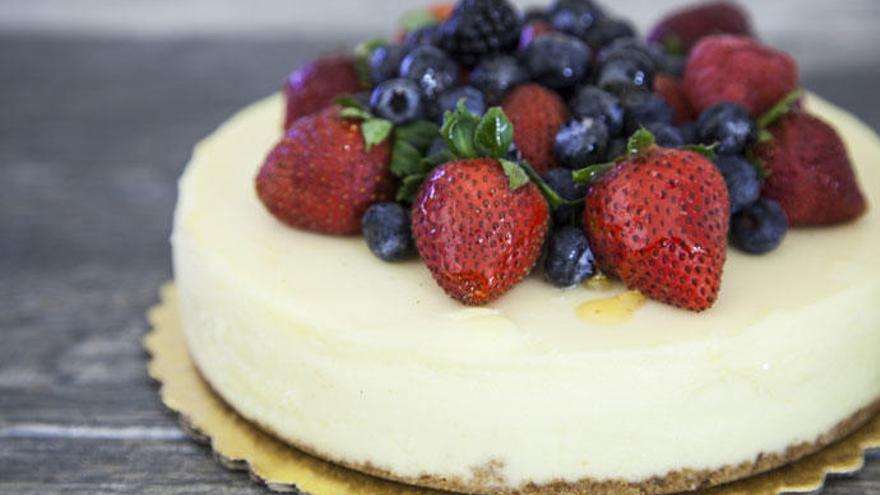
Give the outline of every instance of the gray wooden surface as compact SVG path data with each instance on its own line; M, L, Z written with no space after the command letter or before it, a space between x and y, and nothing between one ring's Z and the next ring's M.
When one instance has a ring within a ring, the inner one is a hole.
M144 369L145 358L138 342L147 329L143 311L156 302L156 287L171 276L168 238L176 193L175 183L193 144L243 104L274 91L287 70L311 54L346 43L290 39L278 41L77 39L0 35L0 494L264 494L242 474L228 472L214 462L208 450L188 440L160 404ZM880 71L867 63L859 70L809 73L807 85L858 113L880 129L880 105L873 91ZM880 494L880 456L874 455L860 476L830 482L827 494Z

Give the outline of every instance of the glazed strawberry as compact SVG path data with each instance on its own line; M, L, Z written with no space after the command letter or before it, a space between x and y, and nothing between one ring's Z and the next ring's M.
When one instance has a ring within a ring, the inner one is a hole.
M651 144L638 153L620 161L594 184L587 196L584 218L586 232L600 267L607 273L618 276L627 287L640 291L648 297L685 309L700 311L710 308L717 298L726 254L728 229L730 216L727 190L723 177L710 160L695 152L663 148Z
M673 12L662 19L650 32L647 39L649 43L656 43L665 47L668 51L686 54L703 38L710 35L725 34L748 36L753 34L751 23L747 14L736 4L724 1L717 1L698 5Z
M514 142L523 156L540 175L557 166L553 150L556 136L561 126L568 120L568 110L563 100L554 92L540 85L532 83L519 86L508 94L502 105L504 112L514 125Z
M654 79L654 93L661 97L673 109L675 117L673 122L678 125L693 120L696 115L687 98L684 92L681 81L671 76L664 74L657 74Z
M691 53L686 66L683 80L685 92L694 110L699 113L716 104L724 102L737 103L746 108L753 117L759 116L799 85L798 71L794 60L787 54L762 45L751 38L727 35L709 36L700 41Z
M549 210L546 202L533 182L513 190L499 162L492 158L477 158L446 163L433 171L421 186L412 210L412 231L417 249L438 284L450 296L467 305L481 305L492 301L512 288L530 273L540 257L549 224Z
M780 203L787 215L792 226L825 225L841 223L856 219L866 211L866 201L860 189L845 146L835 129L817 117L795 109L768 128L773 139L758 145L755 151L755 157L762 161L769 174L764 184L763 195Z
M333 103L336 98L343 95L354 94L364 89L357 72L354 59L350 57L336 56L317 59L308 63L299 69L291 73L285 81L284 92L286 99L286 111L284 123L284 129L288 129L299 118L322 110Z
M396 186L389 170L391 147L389 138L367 150L359 122L340 117L340 107L332 106L320 112L297 120L267 157L256 179L257 194L265 206L276 218L296 228L329 234L352 234L360 231L362 213L373 203L393 198Z

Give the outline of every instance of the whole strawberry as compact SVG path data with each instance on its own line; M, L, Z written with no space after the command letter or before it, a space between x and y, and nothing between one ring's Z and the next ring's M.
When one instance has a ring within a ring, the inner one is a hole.
M865 198L860 189L845 146L835 129L817 117L795 109L769 127L772 139L758 145L754 154L763 164L769 173L764 185L763 195L778 202L784 209L792 226L827 225L850 221L862 215L867 207Z
M717 1L697 5L673 12L662 19L650 32L647 39L649 43L656 43L665 47L668 51L686 54L695 46L698 41L707 36L721 34L752 36L753 32L748 15L736 4L725 1Z
M320 112L297 120L267 157L256 178L256 191L261 201L275 217L293 227L327 234L353 234L359 232L363 214L372 203L393 198L395 190L395 182L389 170L391 146L387 138L368 149L360 123L340 116L340 107L332 106Z
M333 103L336 98L343 95L354 94L364 89L357 72L354 58L343 56L334 56L313 60L289 75L285 82L284 89L286 100L286 110L284 122L284 129L288 129L299 118L322 110Z
M556 166L557 162L553 152L556 136L560 128L568 119L568 111L564 101L554 92L540 85L531 83L522 85L510 92L503 102L502 108L514 126L514 142L523 156L539 174L543 174Z
M754 118L768 110L787 94L799 86L798 70L795 62L789 55L762 45L756 40L746 37L726 35L708 36L699 42L690 55L686 66L683 80L685 93L697 114L719 103L726 102L741 104Z
M631 155L617 163L593 185L587 196L584 217L585 230L600 267L607 273L618 276L628 288L638 290L649 297L685 309L700 311L710 308L717 299L726 256L728 228L730 217L727 189L721 173L707 158L695 152L657 147L647 131L639 131L632 140L641 142L636 146L630 145Z
M412 233L417 249L439 286L453 298L467 305L482 305L494 300L512 288L530 273L540 257L549 226L549 207L538 187L530 181L524 167L503 158L513 138L510 123L499 108L491 108L481 120L460 106L457 112L447 112L443 130L451 150L457 158L443 164L431 171L418 190L412 209Z

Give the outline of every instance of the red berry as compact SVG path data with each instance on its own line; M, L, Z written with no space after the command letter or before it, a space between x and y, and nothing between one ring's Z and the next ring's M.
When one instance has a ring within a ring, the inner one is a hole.
M321 112L297 120L267 157L256 179L257 194L265 206L276 218L296 228L329 234L353 234L359 232L363 213L371 204L392 198L395 191L395 182L389 170L391 146L387 139L367 152L359 123L341 118L339 107L333 106Z
M561 127L568 119L568 111L565 103L558 94L540 85L531 83L522 85L511 91L503 101L502 108L514 127L514 142L523 156L538 173L543 174L556 166L557 162L553 151L556 135Z
M288 129L299 118L322 110L333 103L336 98L343 95L354 94L364 89L357 72L354 60L350 57L336 56L317 59L308 63L299 69L291 73L285 81L284 92L286 99L286 111L284 125L284 129Z
M676 48L686 54L703 38L711 35L726 34L748 36L752 36L753 30L747 13L734 3L723 1L717 1L698 5L673 12L665 17L649 32L648 41L652 43L657 43L669 48Z
M412 232L418 250L437 283L452 297L467 305L480 305L492 301L512 288L530 273L540 256L549 225L549 208L537 187L531 182L513 191L499 163L495 159L484 158L450 162L435 169L421 186L412 211Z
M865 198L861 191L844 143L834 129L819 118L801 111L793 111L771 126L769 130L774 137L771 141L758 145L755 155L764 165L770 174L764 184L763 195L778 202L786 212L791 226L826 225L846 222L862 216L867 207Z
M727 189L722 175L708 159L694 152L654 147L621 161L592 187L587 196L584 219L586 232L600 267L607 273L618 276L627 287L638 290L649 297L685 309L700 311L710 308L717 298L725 259L730 215Z
M787 54L762 45L751 38L725 35L707 37L700 41L689 57L683 79L685 92L694 110L699 113L719 103L726 102L737 103L746 108L753 117L758 117L799 86L798 71L795 61Z
M654 79L654 93L661 97L673 110L675 114L674 123L677 125L696 119L696 115L687 98L684 92L681 81L673 77L662 74L657 74Z

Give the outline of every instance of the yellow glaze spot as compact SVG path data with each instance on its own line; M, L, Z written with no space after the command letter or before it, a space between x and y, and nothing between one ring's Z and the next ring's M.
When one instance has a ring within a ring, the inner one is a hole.
M646 301L646 297L637 291L628 291L613 297L591 301L581 304L577 309L577 313L580 318L588 322L604 324L612 324L621 323L629 319L637 309L641 307Z

